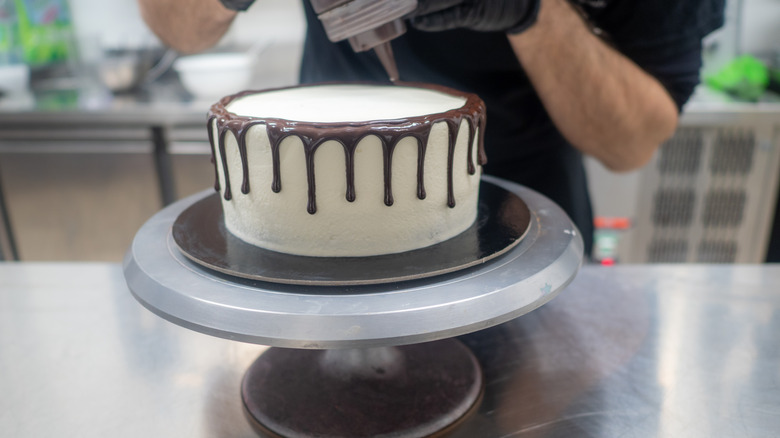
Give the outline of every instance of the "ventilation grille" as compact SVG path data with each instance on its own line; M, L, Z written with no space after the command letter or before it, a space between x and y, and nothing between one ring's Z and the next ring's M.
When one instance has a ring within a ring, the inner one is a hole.
M661 147L659 156L658 169L661 175L676 174L692 175L699 172L700 165L704 141L701 128L684 128L679 130L676 134Z
M744 191L728 191L719 190L715 191L711 191L706 195L702 217L702 222L705 227L737 227L741 225L746 201L746 195Z
M654 201L653 222L655 226L663 227L676 226L690 226L692 222L693 217L695 194L694 189L661 189L656 193Z
M756 142L753 130L739 129L730 129L726 130L722 129L718 133L714 141L713 148L713 153L710 163L710 170L714 175L731 174L745 175L751 170Z
M667 263L682 263L686 261L688 250L688 241L681 239L657 239L652 241L648 249L648 261L652 263L658 263L662 262Z
M704 240L699 244L698 251L698 262L705 263L731 263L735 262L737 253L737 244L733 241L724 241Z
M752 221L751 211L754 200L748 196L750 184L754 184L756 171L764 168L764 163L753 163L761 160L762 152L758 147L757 127L741 125L712 127L691 126L678 129L674 136L659 149L656 168L659 181L655 187L649 214L652 231L644 249L648 262L680 263L690 261L706 263L732 263L743 258L742 253L748 251L739 240Z

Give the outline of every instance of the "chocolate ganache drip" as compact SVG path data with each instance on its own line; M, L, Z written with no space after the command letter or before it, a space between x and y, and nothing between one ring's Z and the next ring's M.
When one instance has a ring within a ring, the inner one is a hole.
M272 155L272 192L282 191L279 148L283 140L289 136L298 136L303 143L308 183L308 200L307 211L311 214L316 213L316 192L314 158L317 147L330 140L339 142L344 147L346 166L346 198L350 203L356 199L354 178L355 172L355 151L361 140L370 135L378 137L383 148L384 188L384 203L389 206L393 205L392 182L392 161L394 149L400 140L406 137L416 138L418 145L417 176L417 197L423 200L426 196L424 184L424 161L428 139L432 126L438 122L446 122L449 131L448 144L447 173L448 207L454 207L453 180L454 153L456 140L460 125L465 119L468 123L467 172L472 175L477 171L472 159L472 151L475 135L479 130L478 149L478 161L481 166L487 162L484 149L485 109L483 101L475 94L461 92L434 84L398 83L393 86L405 86L428 89L467 98L465 104L459 108L440 113L406 118L355 122L306 122L264 117L260 118L238 115L228 111L227 107L233 100L263 91L251 90L225 97L211 107L208 116L207 126L216 176L215 190L220 191L218 167L221 163L225 185L222 195L226 201L233 198L226 155L226 136L229 131L236 137L243 172L240 190L246 195L250 189L247 155L246 134L251 126L265 124ZM216 143L213 126L216 119ZM216 159L217 147L221 160ZM283 88L264 91L275 91Z

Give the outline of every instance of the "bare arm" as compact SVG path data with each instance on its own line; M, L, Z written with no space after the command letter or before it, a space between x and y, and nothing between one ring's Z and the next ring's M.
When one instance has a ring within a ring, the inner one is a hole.
M517 35L509 35L510 42L518 58L556 126L570 143L585 153L595 157L611 170L626 171L640 167L650 159L659 145L673 134L678 120L677 106L662 85L654 78L592 33L576 11L564 0L542 0L537 23L528 30Z
M183 53L193 53L205 50L215 45L227 31L236 15L235 11L228 10L217 0L138 0L140 10L142 17L151 30L161 39L164 44Z

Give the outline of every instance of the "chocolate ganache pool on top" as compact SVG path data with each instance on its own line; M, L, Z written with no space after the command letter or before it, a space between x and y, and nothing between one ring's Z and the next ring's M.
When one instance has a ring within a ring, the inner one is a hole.
M430 84L321 84L260 91L247 91L223 98L209 109L208 128L216 174L216 188L221 194L225 225L228 231L246 242L278 252L309 256L348 257L397 253L429 246L453 237L470 227L476 219L481 166L486 161L484 147L485 105L478 96Z

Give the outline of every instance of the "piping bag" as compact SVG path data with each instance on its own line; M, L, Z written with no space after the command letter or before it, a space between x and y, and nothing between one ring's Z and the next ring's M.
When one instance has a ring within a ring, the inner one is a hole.
M400 78L390 42L406 32L406 26L402 18L417 8L417 0L310 0L314 10L321 22L330 41L335 43L347 39L355 52L369 51L373 49L387 73L390 80L394 82Z

